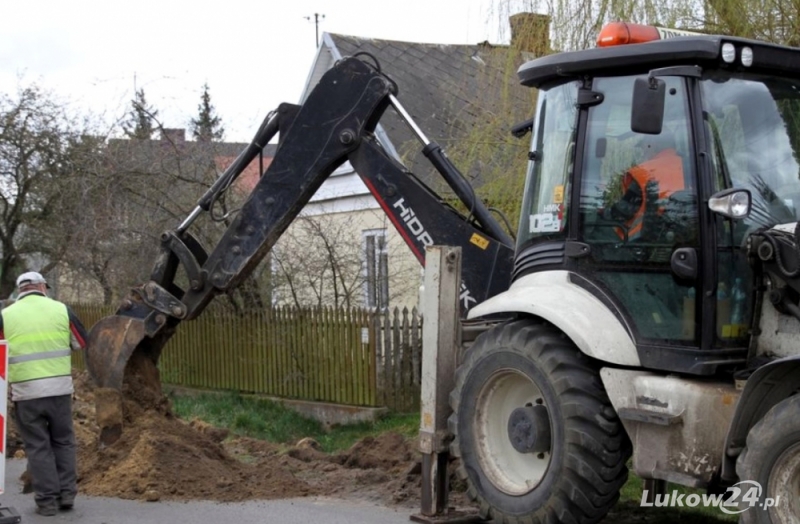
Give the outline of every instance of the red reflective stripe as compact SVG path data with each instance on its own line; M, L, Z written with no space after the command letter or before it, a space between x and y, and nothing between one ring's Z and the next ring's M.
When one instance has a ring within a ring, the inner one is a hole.
M0 379L7 380L7 360L8 346L7 342L2 342L4 343L0 343Z
M638 238L640 236L643 225L643 221L642 216L640 216L632 222L629 228L628 233L628 239L630 240Z
M70 330L72 334L78 342L81 348L85 348L86 346L86 342L81 336L79 332L76 328L71 322L70 324Z
M643 220L641 215L626 222L627 236L627 240L634 240L640 235L642 228L643 224ZM615 230L617 234L622 241L626 240L626 233L625 229L616 226Z

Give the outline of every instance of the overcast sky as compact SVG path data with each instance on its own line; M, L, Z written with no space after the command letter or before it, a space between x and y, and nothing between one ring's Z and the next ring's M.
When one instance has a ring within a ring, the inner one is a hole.
M157 109L165 127L185 127L196 113L203 83L209 84L212 102L223 121L228 141L249 141L266 113L283 101L297 103L316 51L314 13L325 15L320 20L320 36L325 32L376 38L430 43L473 44L487 40L500 43L499 22L492 14L496 1L483 0L228 0L211 2L178 0L138 0L127 2L84 0L8 0L3 7L4 24L0 36L0 92L13 94L19 86L36 82L70 103L78 111L89 110L110 122L127 112L135 88L143 88L148 102Z

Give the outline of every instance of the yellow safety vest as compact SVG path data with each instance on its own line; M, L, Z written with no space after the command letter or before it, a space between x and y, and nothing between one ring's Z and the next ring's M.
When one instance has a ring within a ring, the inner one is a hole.
M38 294L33 294L24 297L2 311L4 333L9 345L9 363L8 374L10 384L47 378L71 375L70 323L67 307L59 302Z

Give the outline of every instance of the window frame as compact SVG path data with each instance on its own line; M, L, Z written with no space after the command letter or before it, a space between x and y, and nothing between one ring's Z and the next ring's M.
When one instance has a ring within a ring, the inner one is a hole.
M376 309L383 311L387 310L389 306L388 249L388 237L386 228L362 230L362 261L363 293L364 303L367 308Z

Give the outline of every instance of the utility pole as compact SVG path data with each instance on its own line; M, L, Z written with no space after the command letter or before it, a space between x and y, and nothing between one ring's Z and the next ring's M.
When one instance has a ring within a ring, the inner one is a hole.
M325 18L325 14L314 13L313 17L315 25L316 43L316 47L319 47L319 24L321 20ZM304 16L305 19L310 21L312 17L310 16Z

